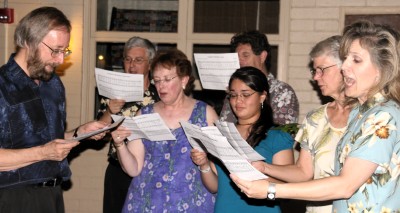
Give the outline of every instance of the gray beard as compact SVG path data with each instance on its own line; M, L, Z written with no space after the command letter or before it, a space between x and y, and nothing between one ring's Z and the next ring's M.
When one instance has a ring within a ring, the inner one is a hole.
M54 72L57 65L58 64L46 64L49 65L54 68L50 71L46 71L45 66L47 65L40 59L40 55L38 50L33 54L29 54L27 64L27 68L30 74L30 78L35 79L33 80L49 81L52 77Z

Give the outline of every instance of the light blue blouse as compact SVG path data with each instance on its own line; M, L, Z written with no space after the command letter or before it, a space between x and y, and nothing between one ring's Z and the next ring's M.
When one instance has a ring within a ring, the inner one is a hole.
M334 212L373 212L377 213L384 212L400 212L400 109L399 105L393 101L387 100L378 92L373 99L353 109L349 118L348 129L339 143L336 155L335 170L335 174L338 175L343 167L346 158L349 157L363 159L377 164L378 166L370 178L347 200L339 200L334 202L333 207Z

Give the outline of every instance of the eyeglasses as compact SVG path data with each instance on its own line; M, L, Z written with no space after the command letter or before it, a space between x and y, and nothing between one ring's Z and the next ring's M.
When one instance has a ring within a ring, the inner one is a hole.
M240 99L245 100L247 99L251 96L257 92L252 92L254 93L238 93L240 94L234 93L229 93L228 96L229 99L233 99L242 98Z
M40 43L44 44L47 47L52 51L51 54L52 57L55 58L59 56L60 54L64 54L63 55L64 58L68 56L73 52L67 48L63 50L59 49L54 49L47 45L46 43L42 42Z
M310 71L310 72L313 78L316 75L318 75L322 77L324 73L325 70L332 67L337 65L338 64L333 64L335 65L331 65L323 68L318 67L314 69L315 68L311 68Z
M140 57L138 58L134 58L134 59L130 57L124 57L123 59L124 63L129 63L130 65L133 61L134 64L140 65L144 63L144 62L148 60Z
M175 78L179 76L173 76L175 77L165 78L162 80L161 79L157 80L154 79L153 81L155 85L159 85L163 82L168 84L170 82Z

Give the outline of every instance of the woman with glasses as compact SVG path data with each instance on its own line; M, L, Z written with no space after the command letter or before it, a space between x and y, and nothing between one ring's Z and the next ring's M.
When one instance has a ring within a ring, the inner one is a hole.
M234 175L230 176L249 198L288 198L317 201L334 200L332 212L400 212L400 142L399 138L400 108L400 54L399 33L389 27L372 23L368 21L359 21L345 28L341 42L339 53L340 57L343 61L341 68L344 79L345 95L359 100L350 113L347 128L337 146L335 157L334 175L316 180L297 183L272 184L268 180L252 181L244 181Z
M271 129L274 125L273 120L272 109L269 103L268 98L269 85L266 77L259 69L252 67L242 67L233 73L229 82L229 100L233 111L238 119L236 125L236 127L241 135L254 149L264 157L268 163L282 165L293 164L294 159L292 150L293 140L290 134ZM203 182L209 191L217 194L215 212L280 212L280 208L277 202L267 202L256 200L252 200L245 197L229 178L229 172L220 161L212 159L208 159L206 153L193 149L191 152L193 162L199 166Z
M266 163L254 163L253 165L261 171L269 176L283 180L287 182L299 182L326 177L333 176L334 161L336 148L339 141L346 129L349 114L356 100L350 98L346 98L344 92L344 83L340 68L341 62L339 55L339 49L341 36L332 36L316 44L310 52L311 63L312 67L310 71L314 81L320 89L322 95L331 97L333 101L323 105L309 112L303 122L295 138L296 141L300 143L301 148L298 160L295 165L279 166ZM307 202L307 212L324 213L332 213L332 201L326 201L324 202Z
M190 160L190 152L191 146L179 122L183 120L201 126L211 125L218 117L215 111L204 102L193 99L190 95L194 87L194 80L191 63L180 50L171 50L157 54L152 63L151 68L152 75L156 89L161 100L156 103L143 107L137 114L158 113L176 138L176 140L154 141L144 140L134 140L125 144L123 140L131 134L125 127L120 127L112 133L122 167L127 174L134 177L128 191L123 209L124 212L213 212L215 198L202 184L200 175L197 166Z

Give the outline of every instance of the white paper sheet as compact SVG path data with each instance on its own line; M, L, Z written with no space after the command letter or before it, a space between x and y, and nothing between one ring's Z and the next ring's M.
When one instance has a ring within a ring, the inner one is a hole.
M144 91L143 86L143 74L132 74L110 71L98 68L95 68L95 72L97 87L100 95L112 99L121 99L127 101L125 102L143 101L143 95Z
M252 162L253 161L265 160L266 159L262 156L251 147L241 136L236 127L233 123L229 122L226 122L216 121L216 126L227 139L236 151L243 156L248 160Z
M125 117L124 123L120 124L126 127L133 132L128 138L128 140L132 140L136 139L143 138L153 141L176 140L175 136L171 132L157 112L150 114L141 115L133 117ZM117 120L124 116L112 115L113 120Z
M201 151L205 150L214 156L220 159L224 164L229 171L237 175L241 178L247 180L255 180L269 178L260 172L251 165L247 159L238 153L228 141L227 138L220 133L218 133L218 128L214 126L204 127L201 128L195 125L189 123L185 121L180 122L189 141L193 148L199 149ZM197 148L201 146L201 149Z
M118 126L124 119L124 117L120 117L122 118L117 119L114 123L105 127L101 129L86 133L76 136L78 137L73 137L72 140L76 140L79 141L95 135L101 133L105 131L110 130Z
M231 76L233 72L240 67L238 55L237 53L223 53L211 54L195 53L194 55L195 61L199 75L202 86L205 89L222 90L226 90Z

